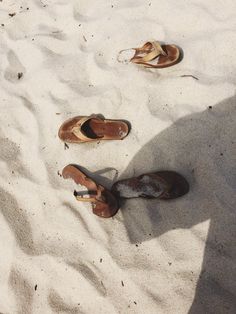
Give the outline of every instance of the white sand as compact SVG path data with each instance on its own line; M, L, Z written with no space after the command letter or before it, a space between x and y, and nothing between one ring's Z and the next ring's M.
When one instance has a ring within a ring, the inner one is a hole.
M164 0L113 0L1 0L0 5L0 51L0 102L1 106L0 145L0 211L0 312L5 314L80 313L92 314L135 313L161 314L210 313L221 314L236 313L236 270L235 151L236 17L236 0ZM77 202L73 196L74 184L61 178L58 174L67 163L76 163L95 173L95 177L108 186L118 177L123 178L152 170L165 169L178 171L186 176L191 186L190 194L181 199L169 202L134 200L127 201L113 219L104 220L92 214L90 205ZM132 133L123 141L69 146L67 151L56 135L62 121L72 116L101 113L107 117L128 119L132 124ZM118 50L142 45L145 41L154 39L176 44L184 49L184 60L176 66L160 70L144 69L134 65L117 63ZM196 79L181 75L194 75ZM7 14L16 13L12 18Z

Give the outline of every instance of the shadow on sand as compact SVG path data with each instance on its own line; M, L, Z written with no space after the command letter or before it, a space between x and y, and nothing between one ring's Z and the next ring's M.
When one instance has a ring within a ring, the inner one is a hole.
M168 202L138 199L126 201L122 207L122 212L131 243L141 242L160 235L171 230L179 228L188 228L207 220L211 220L207 238L201 272L197 286L194 300L189 313L193 314L210 313L218 314L236 313L236 209L235 186L236 180L235 176L236 154L235 146L236 126L236 97L232 97L203 112L190 115L180 119L155 137L142 148L131 161L120 179L156 170L175 170L184 175L190 183L190 193L182 198Z

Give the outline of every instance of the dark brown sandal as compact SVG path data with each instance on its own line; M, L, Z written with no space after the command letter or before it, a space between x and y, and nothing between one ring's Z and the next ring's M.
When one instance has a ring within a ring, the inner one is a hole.
M79 169L78 166L72 165L68 165L62 170L62 175L64 179L69 179L67 178L73 179L75 183L81 185L85 186L88 190L87 197L83 195L79 195L75 190L74 195L78 201L87 202L91 202L93 211L94 214L104 218L108 218L114 216L117 212L119 208L117 199L111 192L101 185L96 183Z
M156 41L152 42L147 42L140 48L132 48L119 51L119 55L125 51L129 50L131 49L135 51L134 55L133 56L129 61L133 63L140 64L146 67L151 68L163 68L171 66L180 62L181 55L180 50L176 45L161 45L159 42ZM119 59L117 61L121 62Z
M59 138L65 142L72 143L79 143L96 141L101 140L121 140L125 138L128 134L130 129L128 123L124 121L120 120L110 120L103 118L99 115L93 115L89 116L78 116L68 120L63 123L60 128L58 134Z
M112 192L118 197L125 198L135 198L139 197L148 198L156 198L164 200L173 199L177 198L186 194L189 190L189 185L185 178L181 175L175 172L171 171L157 171L159 172L144 174L137 177L121 180L115 183L112 188Z

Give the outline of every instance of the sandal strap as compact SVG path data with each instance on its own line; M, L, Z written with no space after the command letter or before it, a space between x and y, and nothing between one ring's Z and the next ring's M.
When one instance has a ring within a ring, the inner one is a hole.
M157 56L162 55L166 56L166 54L162 48L159 42L155 41L157 42L152 42L151 45L152 43L153 50L141 59L145 62L151 61L152 60L157 57Z
M92 194L94 195L91 197L86 197L78 195L76 195L76 199L79 201L86 202L90 202L95 203L100 202L104 202L104 197L102 195L102 188L99 184L98 186L94 181L94 183L96 186L96 195ZM88 192L87 195L91 195L88 190ZM94 190L93 193L95 192Z
M86 197L78 195L76 195L76 199L79 201L84 202L90 202L95 203L100 202L104 202L104 200L101 193L101 190L98 185L97 193L98 194L92 197ZM88 194L86 195L90 195L88 190Z
M86 197L86 198L82 196L78 196L77 194L76 198L78 201L85 202L89 202L96 203L97 201L96 197Z
M94 119L100 121L101 121L105 120L96 115L89 115L91 116L86 116L81 118L78 122L72 129L72 133L77 137L82 140L94 140L87 136L82 130L82 126L88 121Z
M162 48L159 42L155 41L153 42L148 42L143 45L143 47L139 48L135 48L136 53L135 54L133 58L132 57L131 62L137 63L138 62L146 62L150 61L154 59L160 55L162 55L166 56L166 54L164 50ZM146 55L142 57L138 56L141 53L147 53Z

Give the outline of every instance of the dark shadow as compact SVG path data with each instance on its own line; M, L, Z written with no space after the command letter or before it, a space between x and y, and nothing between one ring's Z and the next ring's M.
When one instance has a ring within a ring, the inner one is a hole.
M119 179L136 176L147 172L161 170L174 170L185 176L190 185L190 192L184 197L170 201L135 199L123 202L121 210L123 215L123 219L131 243L142 242L159 236L173 229L188 229L206 220L210 221L201 272L197 285L195 297L189 313L194 314L210 313L219 314L236 314L236 280L232 280L236 277L236 247L235 243L236 235L236 200L235 196L236 180L236 152L235 148L236 120L236 95L202 112L192 114L180 119L156 136L139 151L129 164ZM81 168L85 173L107 187L111 187L111 181L100 175L115 168L108 168L96 173L90 173L86 169Z
M182 48L177 45L176 45L179 49L180 52L180 56L178 62L179 64L184 58L184 52Z
M174 170L185 176L190 184L190 192L184 197L170 201L163 201L138 199L126 201L122 208L123 217L131 243L141 242L161 235L173 229L182 228L190 228L206 220L210 220L210 226L202 265L202 269L197 286L195 297L189 313L194 314L208 313L221 314L236 313L236 212L236 204L235 191L236 183L235 172L236 156L235 152L236 118L236 97L232 97L200 113L196 113L180 119L149 142L137 153L119 179L130 177L154 170Z

